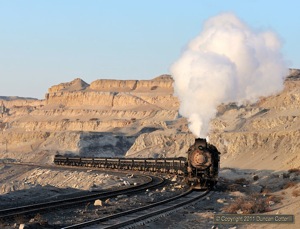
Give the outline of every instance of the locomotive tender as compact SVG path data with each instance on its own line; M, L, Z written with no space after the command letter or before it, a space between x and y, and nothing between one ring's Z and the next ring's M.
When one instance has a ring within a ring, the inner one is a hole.
M219 168L219 151L212 145L207 143L205 139L197 138L195 142L189 149L187 153L187 157L167 158L123 158L101 157L74 157L55 155L54 163L58 165L79 166L92 167L107 168L131 170L149 171L154 172L173 173L186 176L185 177L186 182L195 189L211 188L217 183Z

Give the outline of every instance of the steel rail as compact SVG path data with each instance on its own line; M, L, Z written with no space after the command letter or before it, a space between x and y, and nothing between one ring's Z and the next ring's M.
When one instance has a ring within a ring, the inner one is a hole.
M93 228L101 228L110 229L123 227L128 225L137 223L137 222L163 214L174 210L182 207L186 205L197 201L209 193L209 190L199 193L199 191L194 191L190 188L189 190L177 196L173 197L148 205L119 213L112 215L92 220L77 224L64 227L61 229L67 229L88 228L92 229Z
M119 195L129 195L148 189L152 189L162 185L165 181L163 178L154 176L144 176L149 180L141 185L136 186L132 186L128 188L118 189L119 190L98 193L76 197L59 200L23 206L11 208L0 210L0 219L2 219L18 215L27 214L48 210L55 208L61 207L72 206L84 203L98 199L105 199L115 197Z

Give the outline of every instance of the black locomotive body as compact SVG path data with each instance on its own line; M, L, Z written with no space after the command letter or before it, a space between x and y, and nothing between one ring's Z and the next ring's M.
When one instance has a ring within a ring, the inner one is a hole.
M208 188L212 187L217 183L220 164L220 154L216 147L212 145L207 143L205 139L197 138L195 142L189 149L187 153L188 155L186 174L186 179L189 185L190 185L196 189Z
M219 167L219 153L216 147L207 143L205 139L196 139L195 144L190 147L187 153L187 157L169 158L123 158L101 157L77 157L73 156L71 157L67 156L55 155L54 163L58 165L78 166L105 168L132 170L156 172L170 173L184 175L187 183L196 189L210 188L217 183Z

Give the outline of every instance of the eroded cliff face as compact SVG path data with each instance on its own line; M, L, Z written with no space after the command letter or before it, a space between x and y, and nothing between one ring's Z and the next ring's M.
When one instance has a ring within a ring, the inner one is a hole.
M188 148L194 141L194 137L187 128L187 120L178 116L179 101L173 94L173 80L169 75L164 75L151 80L97 80L89 84L79 79L50 87L44 100L0 97L0 150L2 158L14 158L26 161L34 161L51 162L55 153L72 154L86 156L119 156L162 157L185 156ZM300 151L300 70L292 70L285 82L285 89L279 94L260 99L257 103L239 106L235 104L225 104L218 107L217 117L211 121L211 129L208 140L217 147L221 153L221 166L231 166L249 168L278 169L295 168L300 167L299 155Z
M89 85L78 78L69 83L65 83L51 87L46 95L46 105L51 106L56 106L65 107L63 106L73 107L92 106L101 109L132 110L136 107L144 106L143 111L146 107L150 110L157 109L159 110L163 108L170 110L170 109L177 110L179 104L177 99L173 95L173 86L172 88L173 81L170 76L164 75L153 80L96 80Z
M34 156L28 155L37 155L41 152L51 156L56 153L72 153L82 155L109 156L124 155L129 149L140 134L165 129L167 121L177 119L179 102L173 95L172 78L166 74L151 80L97 80L89 84L78 78L70 82L60 84L51 87L43 100L6 97L0 97L0 126L1 134L0 138L2 157L10 157L34 160Z
M153 157L157 158L164 157L183 157L187 156L186 152L187 152L189 148L195 141L194 136L190 133L177 133L172 130L167 130L163 131L156 131L151 133L147 133L139 135L130 149L127 151L126 156L129 157Z
M219 115L211 123L211 128L210 141L216 145L222 153L223 165L239 166L240 161L244 161L243 166L247 168L260 168L264 165L266 165L265 169L292 168L300 168L300 75L300 71L294 70L286 80L284 90L278 94L262 99L254 104L249 104L245 106L238 106L234 104L219 106Z

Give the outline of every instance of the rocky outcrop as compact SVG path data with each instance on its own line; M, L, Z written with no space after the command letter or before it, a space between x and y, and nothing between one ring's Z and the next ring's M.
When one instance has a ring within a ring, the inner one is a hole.
M94 109L82 109L78 108L74 109L51 109L35 110L31 112L32 116L30 120L27 116L24 121L33 120L40 121L43 117L47 117L51 116L52 121L53 120L57 119L61 120L62 119L72 121L92 121L99 120L103 121L111 119L111 118L116 119L134 120L139 119L146 119L150 118L155 119L158 121L163 120L172 120L177 118L178 112L177 110L162 109L158 110L153 109L149 109L148 110L146 106L144 110L125 110L101 109L92 108ZM22 121L22 118L17 121Z
M89 156L100 155L108 157L119 156L124 156L124 155L129 149L133 144L135 142L136 136L112 135L114 134L108 133L92 133L86 132L80 134L80 139L78 143L79 153L79 155L84 156Z
M48 91L45 100L41 100L0 97L0 147L1 157L14 158L30 161L52 161L55 152L88 156L93 155L97 156L160 157L186 156L187 149L194 141L194 137L187 128L187 120L178 116L179 101L173 94L173 79L168 75L164 75L151 80L96 80L89 85L80 79L76 79L70 82L53 86ZM221 153L221 166L229 166L261 168L267 163L269 169L300 167L299 152L300 146L298 142L300 131L300 70L294 69L286 79L284 90L278 94L264 98L253 104L239 105L232 103L219 106L216 118L212 120L209 141L217 147ZM242 158L250 158L243 165L239 164Z
M172 92L173 88L173 81L171 77L164 77L166 76L162 77L155 78L155 80L141 80L137 82L136 90L140 90L143 89L152 91L155 90L162 89L166 91L171 90Z
M120 92L129 92L136 89L137 81L138 80L112 80L98 79L100 80L93 81L90 86L91 91L92 90L99 91Z
M169 75L163 75L158 77L153 80L107 80L103 79L92 82L89 88L89 89L99 91L123 92L142 91L140 90L147 91L152 91L162 89L166 92L167 91L171 91L173 90L172 83L173 85L173 80L171 76Z
M4 106L9 109L14 108L31 107L39 107L44 105L44 102L45 101L32 98L13 97L12 97L0 96L0 106Z
M238 106L233 104L223 106L219 108L219 115L211 123L211 127L210 141L218 147L222 153L222 157L224 165L237 166L235 162L244 157L250 158L244 166L254 168L261 168L265 163L269 169L276 168L295 168L300 167L299 153L300 145L298 140L300 136L300 74L299 70L293 70L290 76L287 77L284 90L278 94L264 98L254 104L250 104L242 106Z
M116 93L112 92L93 91L93 92L80 91L64 92L60 91L58 92L52 93L47 95L46 98L46 102L45 100L46 105L52 105L60 108L64 108L67 106L74 107L89 106L108 107L112 107L112 102L114 97Z
M194 143L195 139L193 135L189 133L175 133L172 131L156 131L151 133L143 134L139 135L135 141L133 145L126 154L127 157L153 157L157 158L166 157L186 157L187 155L186 153L190 145Z
M97 120L97 118L92 118L92 120L84 121L71 121L67 119L54 121L38 121L14 122L11 124L11 128L23 129L27 132L44 130L45 131L91 131L95 132L108 131L113 131L114 128L119 128L126 127L131 124L132 121L128 120L118 119L120 120L113 120L105 121Z
M86 89L89 85L81 79L79 78L77 78L73 80L73 81L65 83L62 83L58 85L55 85L49 88L48 91L49 94L58 92L67 91L80 91Z
M104 107L118 109L123 109L127 107L131 110L133 106L141 106L139 105L151 106L151 104L162 107L167 102L164 100L168 100L169 104L177 109L179 104L177 99L173 95L173 86L172 88L173 81L171 77L165 76L155 78L155 80L96 80L89 85L80 79L76 79L69 83L64 83L51 87L46 95L46 99L45 103L48 105L71 106L93 106Z
M70 107L80 107L84 106L97 107L100 109L106 109L131 110L136 107L142 106L150 106L154 110L156 105L160 109L165 107L166 104L169 108L178 109L179 103L176 97L175 97L170 94L166 94L158 95L156 93L150 94L142 93L108 92L93 92L59 92L49 95L46 101L46 105L53 105L61 108Z
M240 167L256 169L260 169L265 165L265 169L280 169L299 168L300 166L299 154L300 144L299 145L300 129L292 131L264 132L239 132L214 134L210 135L210 141L215 144L222 154L222 166L230 165L232 167ZM247 162L242 165L234 162L247 158L248 158Z
M139 134L145 134L157 130L163 130L167 127L166 122L177 119L179 102L173 95L172 78L166 74L151 80L97 80L89 84L78 78L70 82L52 86L46 95L45 100L11 99L3 99L0 123L0 129L3 133L0 137L0 142L6 142L0 146L0 151L4 152L3 156L7 156L14 151L17 158L24 158L25 153L28 159L33 160L34 157L28 156L27 153L37 154L41 151L51 153L62 152L67 153L71 152L84 155L101 155L105 156L124 155ZM21 157L20 152L25 152Z

